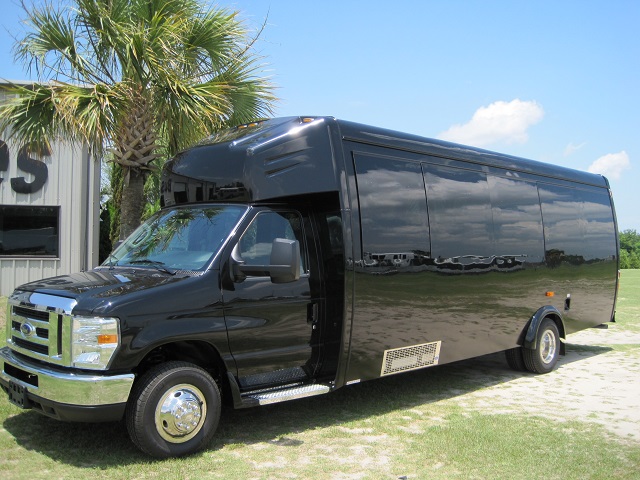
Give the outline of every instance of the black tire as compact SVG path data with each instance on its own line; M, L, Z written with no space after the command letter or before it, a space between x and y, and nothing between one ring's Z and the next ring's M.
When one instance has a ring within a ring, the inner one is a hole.
M516 371L526 371L527 369L523 357L522 347L517 347L505 351L505 356L508 364L510 368Z
M218 387L210 375L203 369L191 363L174 361L155 366L141 376L134 385L128 403L125 416L128 433L134 444L147 454L159 458L176 457L191 454L205 447L211 440L219 423L221 408L221 401Z
M536 337L536 349L522 349L523 359L527 370L534 373L544 374L552 371L555 367L558 360L560 348L560 339L558 329L554 321L549 318L545 318L540 325Z

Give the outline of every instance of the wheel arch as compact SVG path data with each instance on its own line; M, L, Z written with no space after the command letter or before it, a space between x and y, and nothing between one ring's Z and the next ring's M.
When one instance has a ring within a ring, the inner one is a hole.
M565 356L565 346L566 332L562 315L556 307L549 305L540 308L532 317L528 324L527 330L522 345L523 347L531 350L537 348L537 334L542 321L546 318L552 319L557 326L560 338L560 354Z
M190 363L200 367L207 371L217 383L222 395L223 402L228 402L232 397L228 379L228 368L219 351L213 344L202 340L180 340L166 343L156 346L148 352L146 354L134 370L136 378L140 378L147 371L156 365L172 361L181 361Z

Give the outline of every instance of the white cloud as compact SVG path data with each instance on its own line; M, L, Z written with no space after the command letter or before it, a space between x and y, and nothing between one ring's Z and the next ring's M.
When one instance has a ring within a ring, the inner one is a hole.
M437 136L442 139L477 146L482 146L502 141L508 143L525 143L528 139L528 128L541 121L544 115L544 109L535 101L522 101L517 98L509 102L498 101L486 106L480 107L474 114L471 120L467 123L454 125Z
M564 152L564 156L566 157L570 156L574 153L582 148L586 145L586 142L580 143L582 144L577 144L577 145L572 142L570 142L565 148Z
M618 180L621 176L623 171L629 169L631 165L629 157L625 150L620 152L604 155L595 161L589 166L588 171L592 173L602 174L611 179Z

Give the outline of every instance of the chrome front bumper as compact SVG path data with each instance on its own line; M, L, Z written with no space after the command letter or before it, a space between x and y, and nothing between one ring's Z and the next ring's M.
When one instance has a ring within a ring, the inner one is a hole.
M126 403L134 381L134 374L112 375L104 375L81 372L65 372L61 370L48 368L44 365L26 359L16 355L9 347L0 348L0 381L6 388L11 383L26 389L30 396L56 403L82 407L93 407Z

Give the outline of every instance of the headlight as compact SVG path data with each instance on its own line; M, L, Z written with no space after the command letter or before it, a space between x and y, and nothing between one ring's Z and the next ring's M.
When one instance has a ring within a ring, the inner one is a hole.
M71 366L79 368L102 370L106 369L119 344L119 320L114 318L73 316L72 319L72 332L71 330L72 349Z

